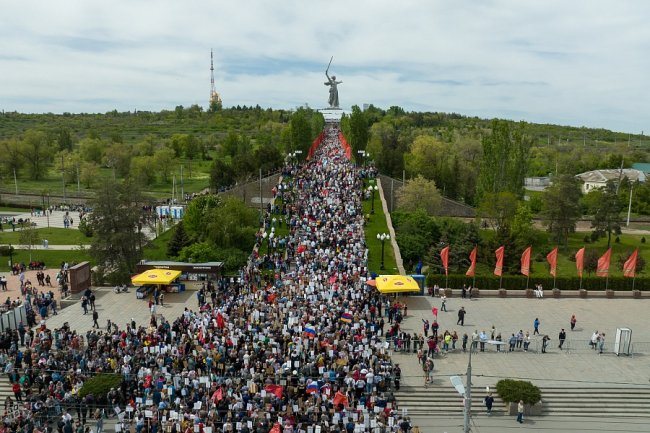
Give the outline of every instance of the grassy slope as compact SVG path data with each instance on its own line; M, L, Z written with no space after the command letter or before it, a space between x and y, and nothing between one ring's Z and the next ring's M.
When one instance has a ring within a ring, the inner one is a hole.
M90 244L93 239L87 237L77 229L51 228L40 228L36 230L42 240L47 239L50 245L71 245ZM19 244L20 231L13 232L5 227L5 231L0 234L0 244Z
M380 270L381 258L381 243L377 238L377 233L388 233L388 228L385 216L378 193L375 193L375 211L374 216L370 214L372 206L371 199L364 200L363 205L363 209L364 215L369 215L370 217L364 229L366 238L366 242L369 249L368 262L368 266L371 272L375 272L379 274L398 274L396 263L392 246L389 240L385 242L384 261L385 267L384 271Z

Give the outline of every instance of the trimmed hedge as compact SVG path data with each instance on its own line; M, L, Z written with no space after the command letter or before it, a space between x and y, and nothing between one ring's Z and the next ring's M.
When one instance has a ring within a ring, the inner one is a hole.
M502 288L509 290L524 290L526 287L526 277L514 275L503 275ZM632 278L616 277L609 277L608 289L619 291L632 291ZM477 276L475 285L478 289L487 290L495 290L499 289L499 278L494 276ZM605 291L606 278L592 276L583 278L582 289ZM562 290L578 290L580 287L580 278L576 277L558 277L556 281L556 287ZM453 274L448 276L449 288L454 289L461 289L464 284L468 285L472 284L472 278L461 274ZM529 284L529 288L534 288L534 284L542 284L544 289L549 290L553 289L553 277L531 277ZM437 283L442 288L445 284L445 276L438 274L428 274L426 280L426 284L430 287ZM650 278L636 278L635 285L635 290L650 291Z
M98 374L85 381L79 392L79 396L82 398L90 394L94 395L95 401L102 402L105 400L107 394L111 388L118 388L122 382L122 376L118 374Z
M496 389L498 394L503 401L507 403L518 403L521 399L526 404L533 405L541 401L541 392L539 388L531 383L532 382L507 379L502 379L496 383Z

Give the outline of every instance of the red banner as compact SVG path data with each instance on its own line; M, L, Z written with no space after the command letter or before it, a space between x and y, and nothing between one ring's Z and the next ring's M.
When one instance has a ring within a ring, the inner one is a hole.
M506 247L502 246L495 251L496 260L497 258L496 265L494 270L494 274L498 276L502 276L504 257L505 248Z
M352 150L350 145L349 145L342 132L339 132L339 139L341 143L345 153L346 158L350 161L352 154Z
M333 403L336 408L339 404L343 404L346 408L349 404L347 396L340 391L337 391L333 400Z
M598 260L597 266L596 275L602 277L606 277L608 276L611 258L611 254L612 250L610 247Z
M624 277L634 278L636 269L638 254L638 249L636 249L625 262L623 266L623 271Z
M324 138L325 137L325 133L324 131L319 134L319 135L314 141L310 147L307 158L307 160L310 160L313 156L315 152Z
M448 275L448 265L449 249L449 245L441 250L440 255L443 267L445 271L445 275Z
M532 251L532 246L527 247L522 254L521 259L521 271L520 269L521 274L526 275L524 276L529 276L530 270L530 262Z
M547 254L547 260L550 266L550 274L555 277L556 277L557 258L558 256L558 249L557 247Z
M469 267L466 273L466 276L471 276L472 278L475 274L476 263L477 257L477 247L475 246L473 250L471 252L469 257L471 262Z
M576 256L575 254L577 273L578 271L578 276L582 278L582 276L584 268L584 258L585 248L583 247L577 251Z

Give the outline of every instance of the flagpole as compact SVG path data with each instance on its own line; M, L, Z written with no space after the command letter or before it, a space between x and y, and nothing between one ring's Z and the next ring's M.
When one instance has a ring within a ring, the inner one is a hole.
M635 285L635 275L633 278L632 289L632 291L634 291Z
M448 282L448 273L446 269L446 280L445 287L446 285L445 289L449 289Z
M529 275L527 275L526 288L527 291L529 287Z
M579 289L582 290L582 286L583 280L582 271L580 274L580 278Z
M499 289L503 288L502 287L502 273L501 271L500 280Z

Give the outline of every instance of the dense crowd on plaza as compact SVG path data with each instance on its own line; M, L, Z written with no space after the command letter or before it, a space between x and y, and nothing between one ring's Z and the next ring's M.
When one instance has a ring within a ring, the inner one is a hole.
M148 323L128 322L124 328L117 325L125 319L113 317L105 329L94 329L82 335L70 328L48 329L45 322L0 335L1 361L13 384L16 401L5 401L5 421L0 433L19 431L30 433L39 429L36 419L55 416L61 433L102 432L104 416L118 417L118 428L131 428L138 432L199 433L230 432L258 433L379 432L407 430L411 427L395 403L392 391L399 389L401 370L391 362L386 334L395 338L400 332L401 311L365 283L369 277L362 208L363 174L344 157L336 128L328 128L323 142L312 159L301 166L287 165L274 204L268 208L254 253L238 278L226 278L208 283L197 292L197 307L170 321L153 314ZM99 372L122 375L122 384L105 395L77 396L85 379ZM270 236L282 223L288 230L289 235ZM385 327L384 318L390 312L390 322Z

